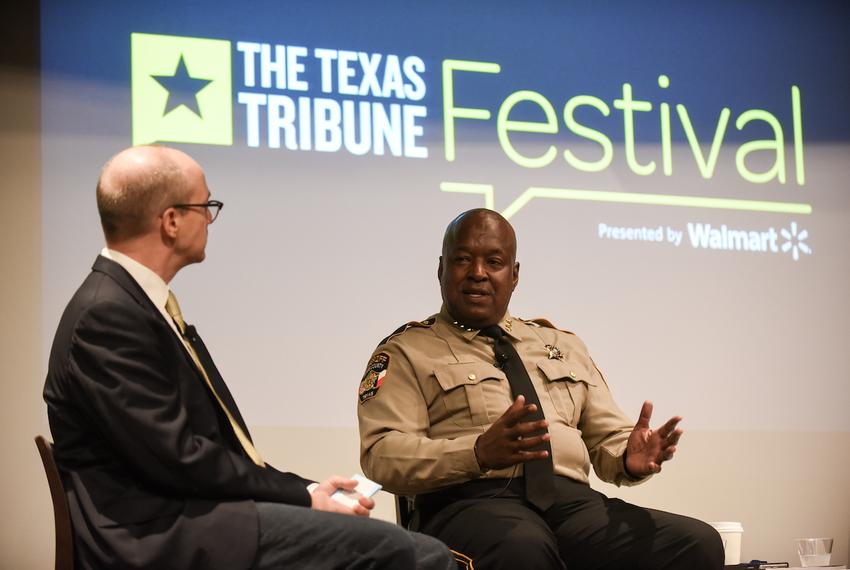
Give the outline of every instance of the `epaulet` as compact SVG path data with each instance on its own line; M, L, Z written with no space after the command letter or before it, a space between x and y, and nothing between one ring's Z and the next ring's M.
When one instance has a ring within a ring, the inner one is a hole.
M384 344L394 337L399 335L412 328L427 328L433 325L437 318L433 316L421 321L411 321L399 327L392 333L383 339L379 344L379 346Z
M525 323L530 326L540 328L549 328L561 331L568 334L575 335L575 333L568 330L560 329L548 320L544 318L528 319L520 319Z

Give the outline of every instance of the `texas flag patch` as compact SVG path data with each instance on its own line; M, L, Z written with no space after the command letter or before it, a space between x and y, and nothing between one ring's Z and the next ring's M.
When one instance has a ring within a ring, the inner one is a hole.
M365 373L359 387L359 400L362 403L375 396L382 384L386 376L390 358L387 353L382 352L373 356L368 365Z

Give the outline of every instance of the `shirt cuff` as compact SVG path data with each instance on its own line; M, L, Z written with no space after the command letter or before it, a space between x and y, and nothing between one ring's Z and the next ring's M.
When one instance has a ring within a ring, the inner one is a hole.
M624 450L621 456L622 466L622 470L625 480L631 483L636 483L641 482L648 478L649 475L638 477L632 474L628 469L626 463L627 449Z
M481 436L479 435L475 440L473 447L473 455L478 468L480 474L485 475L492 471L492 468L486 468L482 465L479 457L478 446L478 442Z

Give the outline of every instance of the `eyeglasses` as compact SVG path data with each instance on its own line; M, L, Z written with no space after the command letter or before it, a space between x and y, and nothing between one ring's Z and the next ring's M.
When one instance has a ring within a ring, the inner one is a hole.
M175 204L170 207L184 209L198 207L206 208L209 216L211 216L210 223L214 222L223 206L223 202L216 200L209 200L208 202L199 204Z

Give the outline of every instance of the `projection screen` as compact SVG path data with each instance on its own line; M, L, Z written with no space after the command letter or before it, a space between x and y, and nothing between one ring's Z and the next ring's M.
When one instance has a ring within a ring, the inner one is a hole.
M425 319L441 307L436 271L443 230L451 219L468 208L487 207L502 213L516 227L521 273L510 311L521 318L543 317L582 336L624 410L634 415L647 397L698 429L850 431L850 361L845 352L850 333L850 192L850 149L848 6L837 2L366 2L221 2L70 3L51 0L42 4L43 254L44 360L62 309L103 245L93 194L99 169L112 154L132 144L164 143L185 150L204 167L212 195L226 204L211 230L206 261L184 269L172 283L187 319L198 327L250 424L274 426L355 426L357 387L371 352L380 340L406 321Z

